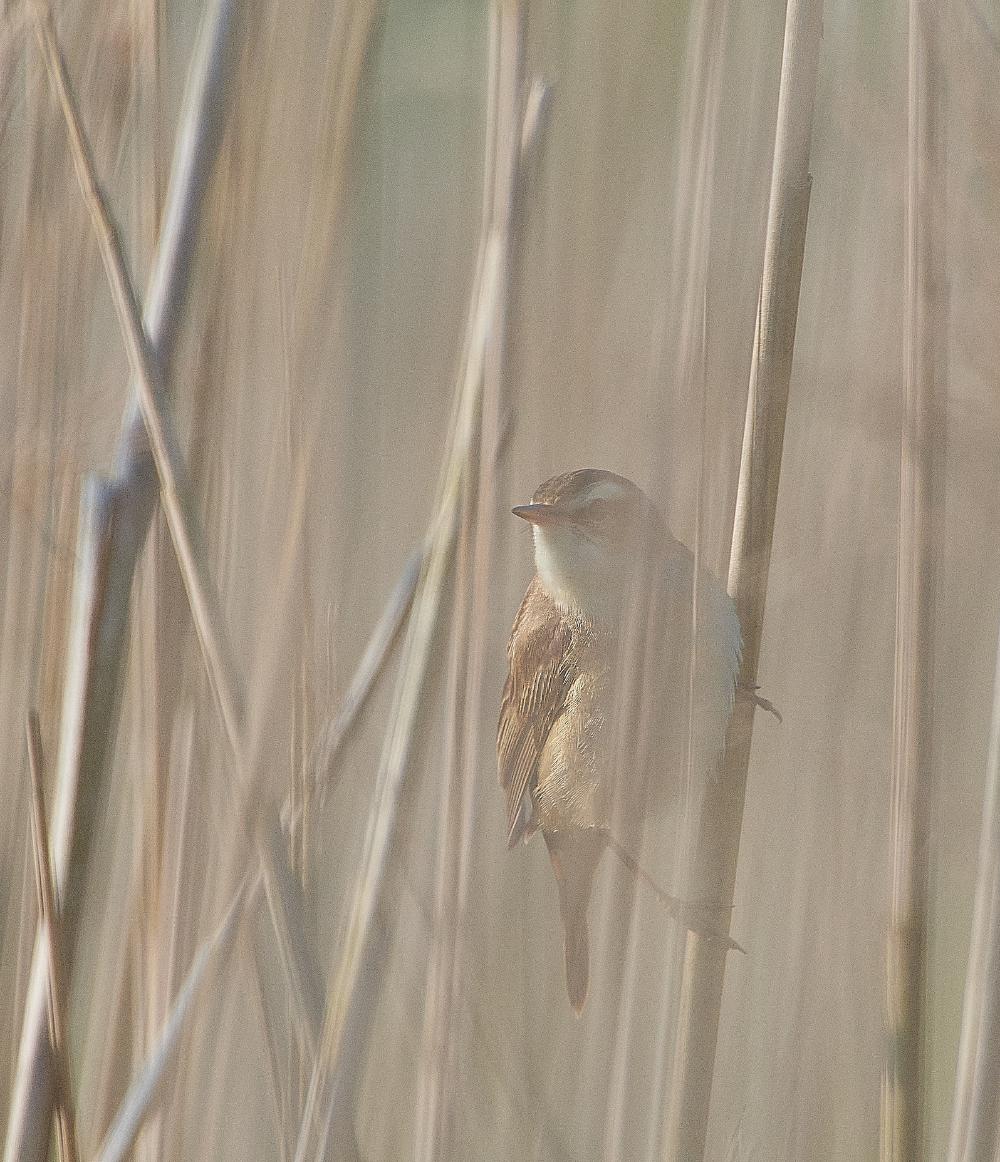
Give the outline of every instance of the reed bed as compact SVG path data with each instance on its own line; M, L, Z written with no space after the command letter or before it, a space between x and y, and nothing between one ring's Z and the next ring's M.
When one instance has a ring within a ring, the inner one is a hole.
M0 19L0 539L5 567L0 672L8 810L0 819L0 1035L11 1066L0 1074L6 1159L83 1158L863 1158L980 1157L996 1137L996 1076L990 1065L997 726L991 725L1000 566L996 536L1000 153L993 107L1000 24L987 6L779 4L543 4L267 6L82 0L76 6L8 6ZM699 817L683 803L646 822L638 861L665 890L722 908L741 951L700 948L625 866L602 860L591 903L591 992L579 1021L566 1002L556 895L542 841L506 852L493 746L509 626L532 570L530 543L508 513L550 475L586 464L624 473L646 488L703 564L729 579L743 622L745 682L782 709L781 723L740 702L724 764Z

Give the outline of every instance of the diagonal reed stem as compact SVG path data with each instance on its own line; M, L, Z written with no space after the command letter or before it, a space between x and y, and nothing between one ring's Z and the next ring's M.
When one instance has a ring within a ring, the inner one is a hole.
M341 749L382 670L412 607L413 598L423 562L423 545L411 554L382 612L345 694L336 717L329 720L320 731L310 755L308 769L311 780L318 793L321 807L327 793L331 793L337 782L337 762Z

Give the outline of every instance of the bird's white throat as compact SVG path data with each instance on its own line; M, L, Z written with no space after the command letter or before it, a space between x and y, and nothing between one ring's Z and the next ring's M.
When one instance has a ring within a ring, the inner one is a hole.
M535 526L533 530L536 567L546 591L559 608L568 613L585 617L589 620L608 621L618 619L630 599L635 568L629 564L628 557L612 553L572 525Z

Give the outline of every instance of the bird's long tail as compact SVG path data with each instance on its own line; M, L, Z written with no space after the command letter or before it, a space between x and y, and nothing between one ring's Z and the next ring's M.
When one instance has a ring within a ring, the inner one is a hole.
M570 1002L576 1014L580 1015L586 998L589 982L589 944L587 924L587 911L595 870L608 842L607 831L595 828L545 832L545 838L559 890L560 909L564 931L564 947L567 990Z

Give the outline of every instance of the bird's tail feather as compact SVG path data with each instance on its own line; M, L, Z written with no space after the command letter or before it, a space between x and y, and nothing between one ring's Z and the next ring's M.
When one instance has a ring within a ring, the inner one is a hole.
M608 842L607 832L597 828L584 828L544 833L559 891L560 910L563 924L565 965L568 997L575 1013L580 1015L586 998L589 984L589 944L587 924L587 911L595 870Z

